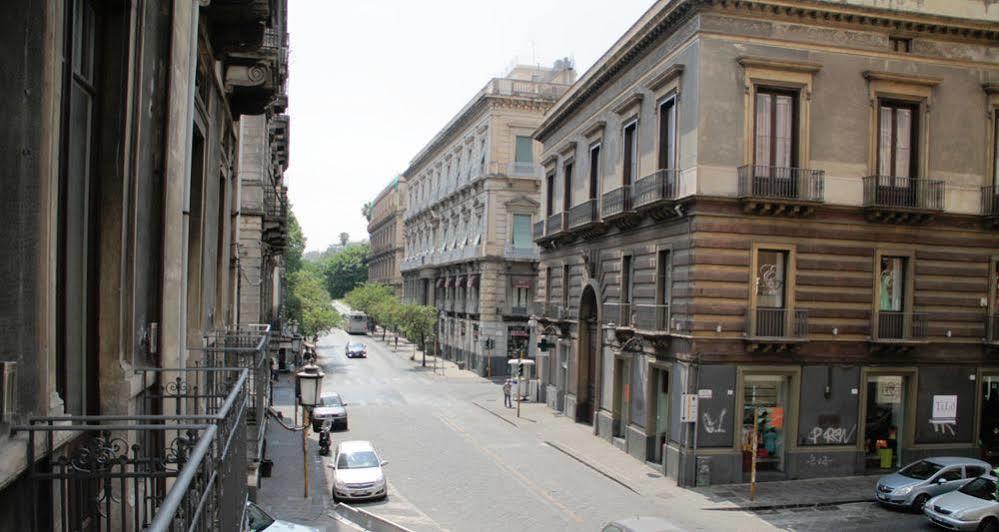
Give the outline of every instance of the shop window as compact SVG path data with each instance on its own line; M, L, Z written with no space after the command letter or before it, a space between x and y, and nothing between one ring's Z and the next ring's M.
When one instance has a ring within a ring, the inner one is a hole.
M786 437L785 428L785 416L787 405L789 377L781 375L746 375L743 385L743 414L742 433L743 473L751 472L754 453L757 473L762 475L778 473L782 474L785 470L784 458Z
M899 441L901 437L905 413L906 386L904 377L899 375L881 375L867 377L867 388L865 426L865 455L867 469L878 470L892 469L900 466L901 462Z
M981 382L980 413L979 442L982 457L994 464L999 463L999 375L987 375L982 377Z

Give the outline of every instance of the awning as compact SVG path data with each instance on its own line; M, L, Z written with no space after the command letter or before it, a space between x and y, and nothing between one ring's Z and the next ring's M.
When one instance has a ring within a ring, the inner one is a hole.
M473 288L477 288L479 287L480 277L479 275L473 275L475 276L470 276L469 281L469 286Z
M530 289L532 285L532 279L528 278L520 277L514 277L511 282L511 286L514 288L525 288Z

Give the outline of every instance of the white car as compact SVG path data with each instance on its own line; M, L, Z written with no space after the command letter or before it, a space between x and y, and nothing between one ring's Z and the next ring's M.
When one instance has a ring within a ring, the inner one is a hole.
M334 470L332 496L334 501L349 500L378 499L387 497L387 485L382 468L388 462L380 460L371 443L366 441L344 441L337 445L332 464L328 466Z
M275 519L254 503L247 501L246 504L244 531L249 532L265 531L270 532L319 532L318 528L312 527Z
M996 497L997 491L996 476L981 476L965 484L957 490L930 499L923 508L923 512L933 524L949 530L964 531L995 532L999 531L999 502Z

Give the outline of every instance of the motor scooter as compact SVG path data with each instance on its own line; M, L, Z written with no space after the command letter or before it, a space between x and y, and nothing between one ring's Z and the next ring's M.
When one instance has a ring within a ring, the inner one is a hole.
M331 430L331 422L325 420L319 433L318 452L321 455L326 456L330 454L331 445L332 441L330 432Z

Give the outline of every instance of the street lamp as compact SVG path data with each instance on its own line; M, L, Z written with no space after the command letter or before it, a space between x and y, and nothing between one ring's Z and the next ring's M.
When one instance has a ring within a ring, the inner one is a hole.
M308 499L308 469L307 446L307 435L310 424L308 417L311 408L319 404L324 374L318 366L310 363L301 368L296 374L296 380L299 393L299 402L303 407L302 443L303 451L304 486L304 497Z

